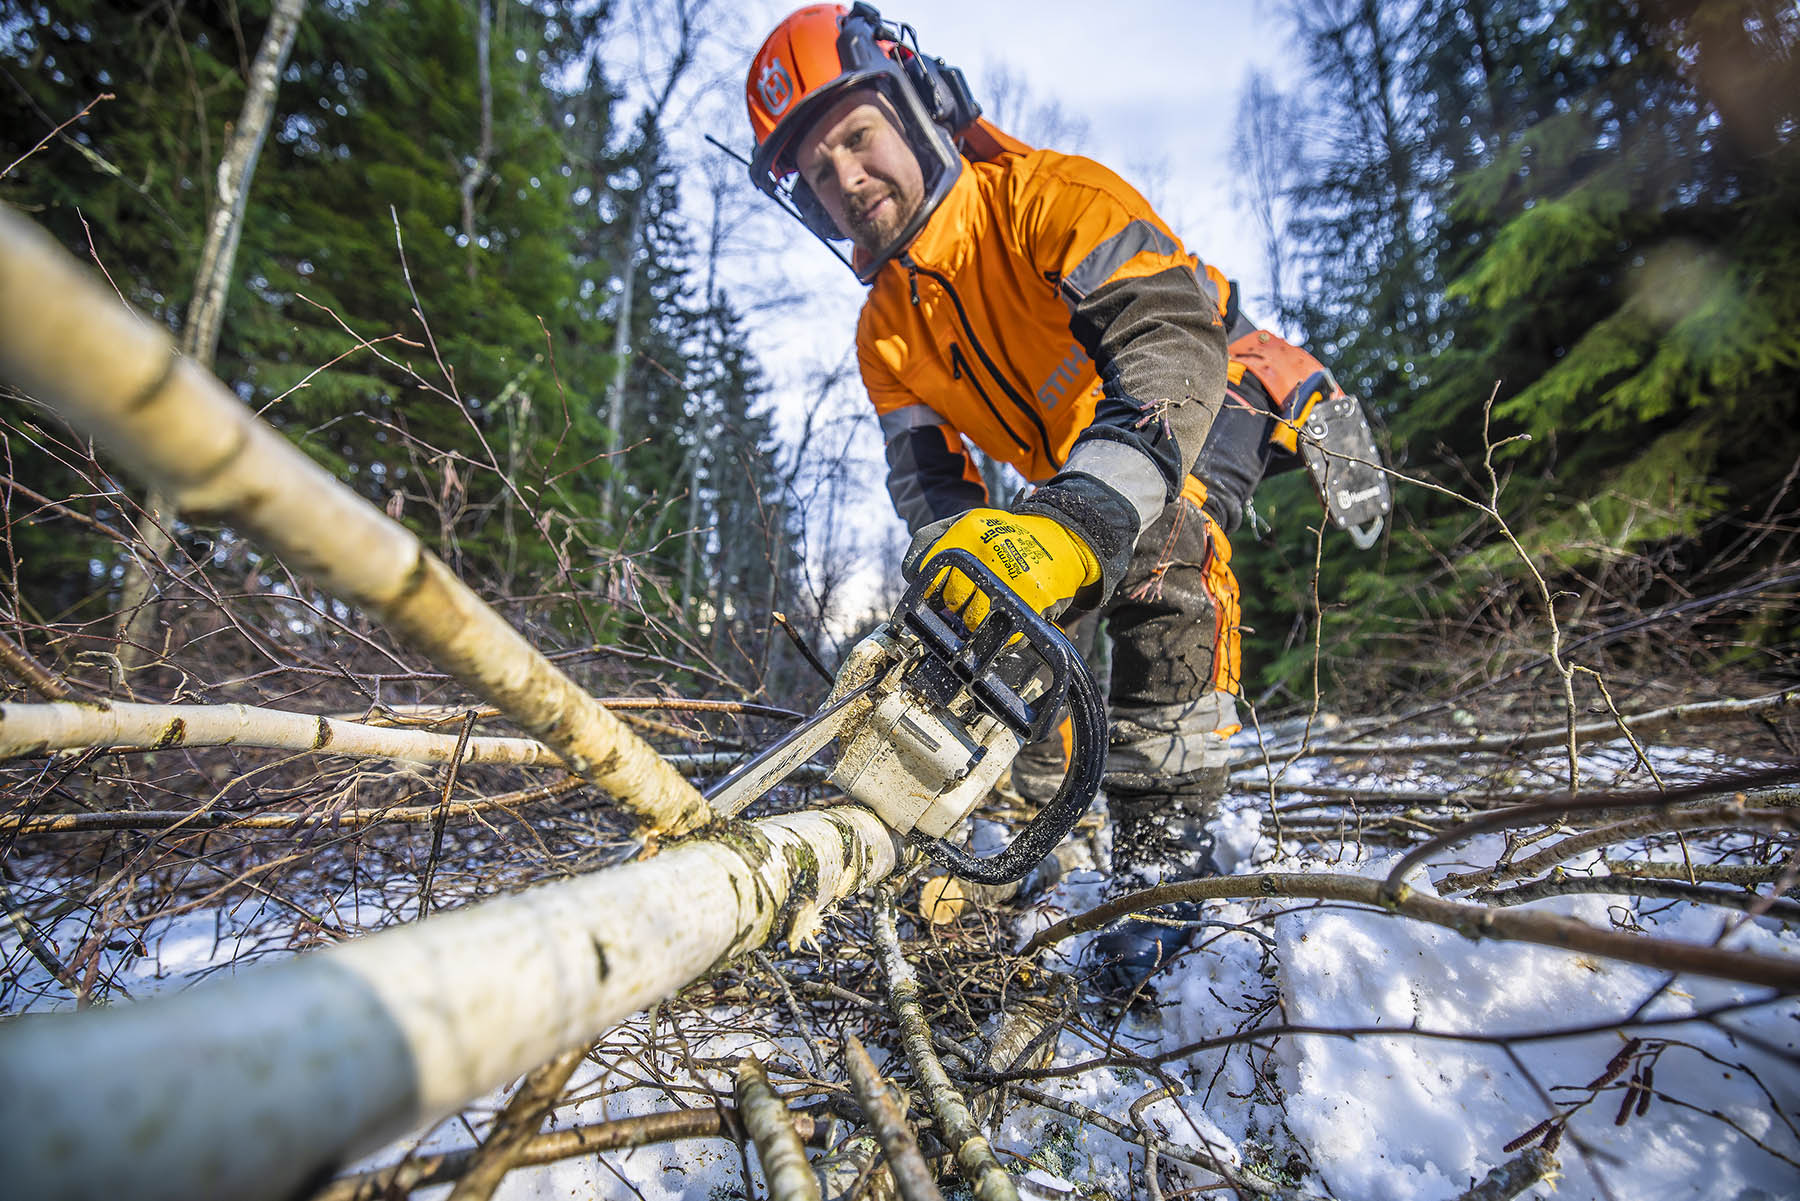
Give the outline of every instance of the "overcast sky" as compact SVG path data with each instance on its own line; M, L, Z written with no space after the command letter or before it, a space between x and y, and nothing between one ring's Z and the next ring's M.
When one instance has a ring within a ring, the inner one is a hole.
M1286 81L1294 58L1284 17L1254 15L1244 3L1117 0L1109 5L1061 0L897 0L879 6L885 19L913 24L923 51L964 69L979 100L998 69L1012 73L1037 104L1052 100L1087 129L1075 149L1110 166L1145 193L1190 249L1240 281L1251 300L1264 291L1262 255L1252 219L1236 203L1229 174L1235 114L1248 71L1257 67ZM765 199L739 196L729 210L730 250L720 271L741 307L751 307L751 342L769 375L780 423L790 433L818 398L813 382L820 371L845 360L864 289L799 223L779 215ZM710 213L703 184L704 166L744 172L703 143L706 132L743 151L751 144L742 86L750 58L763 39L798 4L757 0L725 5L714 0L718 34L671 127L675 150L693 164L683 197L702 234ZM873 526L894 523L881 483L880 450L871 432L856 449L867 475L865 520ZM616 63L634 102L646 93L631 64ZM847 407L860 392L851 385L838 400ZM639 0L640 4L666 7L668 0ZM654 53L644 63L652 71L660 65Z

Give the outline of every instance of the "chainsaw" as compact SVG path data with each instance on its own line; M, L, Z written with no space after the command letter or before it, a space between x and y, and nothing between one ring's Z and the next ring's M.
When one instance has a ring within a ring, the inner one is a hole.
M1106 750L1105 710L1093 675L1061 630L1034 611L967 550L940 551L914 578L890 618L852 648L836 675L831 692L812 716L710 789L705 797L719 817L730 818L835 741L838 755L827 779L958 876L992 885L1021 879L1065 837L1086 811L1099 789ZM1033 817L1005 850L980 858L945 840L987 793L1024 745L1050 734L1066 705L1072 728L1070 767L1054 799ZM942 601L939 584L949 567L961 571L990 602L989 615L972 633Z

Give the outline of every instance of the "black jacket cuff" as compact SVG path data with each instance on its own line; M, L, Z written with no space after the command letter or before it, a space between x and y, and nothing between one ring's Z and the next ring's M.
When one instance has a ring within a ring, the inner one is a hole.
M1016 513L1047 516L1068 528L1088 546L1098 562L1101 578L1097 585L1084 589L1073 599L1075 608L1094 609L1109 598L1123 579L1140 532L1137 510L1128 498L1098 478L1081 472L1065 472L1058 474L1013 508Z

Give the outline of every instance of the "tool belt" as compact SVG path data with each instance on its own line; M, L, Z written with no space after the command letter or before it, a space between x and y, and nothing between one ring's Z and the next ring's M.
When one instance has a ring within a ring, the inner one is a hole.
M1256 330L1237 339L1230 344L1229 383L1240 386L1248 377L1265 393L1269 404L1267 441L1271 452L1266 472L1272 474L1304 463L1312 478L1316 494L1333 523L1347 532L1359 549L1368 549L1379 537L1392 506L1391 490L1380 452L1360 400L1344 392L1330 372L1314 356L1267 331Z

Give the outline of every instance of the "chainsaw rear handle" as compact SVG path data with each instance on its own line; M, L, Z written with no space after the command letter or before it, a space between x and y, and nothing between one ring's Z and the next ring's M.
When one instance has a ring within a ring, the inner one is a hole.
M918 639L925 653L909 671L908 682L941 706L965 689L981 707L1027 744L1049 734L1066 703L1074 732L1070 766L1055 798L1030 820L1008 848L992 856L977 857L941 839L911 831L909 841L962 878L982 884L1002 884L1023 878L1070 833L1098 794L1107 750L1104 706L1091 671L1062 631L1023 601L969 550L947 549L932 557L916 574L895 611L893 621ZM990 602L989 614L976 631L966 632L958 618L931 605L939 590L936 583L947 567L961 571ZM995 669L1004 652L1009 673L1023 664L1021 684L1035 676L1038 666L1049 669L1050 687L1034 701L1029 701Z

